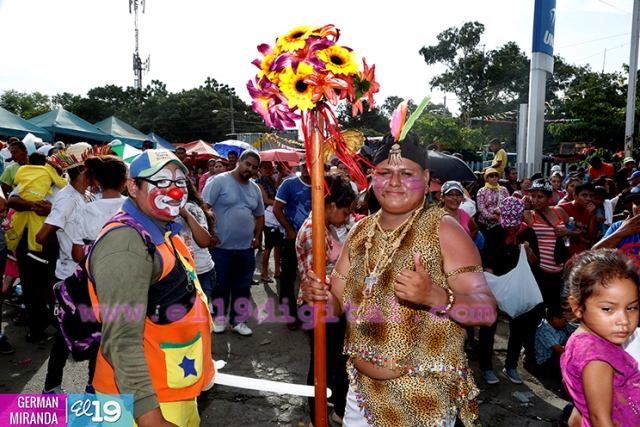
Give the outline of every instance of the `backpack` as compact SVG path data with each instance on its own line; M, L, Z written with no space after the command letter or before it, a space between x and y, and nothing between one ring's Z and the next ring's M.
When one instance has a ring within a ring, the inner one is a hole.
M72 355L73 359L77 361L90 360L96 357L100 346L101 336L101 324L97 319L94 311L89 292L89 274L86 268L86 261L90 254L86 254L78 264L73 274L64 280L54 284L53 291L56 302L54 308L54 314L58 321L61 332ZM152 241L150 235L140 224L127 214L120 211L106 223L119 222L136 229L146 244L149 255L154 258L156 251L156 246Z

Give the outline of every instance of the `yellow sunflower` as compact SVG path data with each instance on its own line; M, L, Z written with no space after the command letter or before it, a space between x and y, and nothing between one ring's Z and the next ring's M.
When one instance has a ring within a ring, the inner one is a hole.
M311 33L311 27L307 26L298 26L279 38L278 39L276 45L276 50L283 51L287 51L291 52L303 48L305 45L306 41Z
M332 45L326 49L318 51L317 54L318 58L325 62L326 62L326 69L336 74L351 75L358 72L358 66L355 62L355 53L337 45Z
M296 74L291 67L287 67L280 75L280 80L279 87L282 92L288 99L288 106L291 110L296 107L302 110L310 109L316 107L312 101L313 91L313 87L307 84L303 81L307 76L314 73L313 66L305 63L299 63Z
M275 59L275 55L266 55L263 59L260 64L260 70L258 74L258 78L265 76L273 83L277 85L279 80L278 79L278 73L270 70L271 65L274 59Z

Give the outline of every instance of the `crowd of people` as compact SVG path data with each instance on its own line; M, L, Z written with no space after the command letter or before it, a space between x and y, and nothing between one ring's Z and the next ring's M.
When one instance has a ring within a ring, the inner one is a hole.
M567 389L575 403L572 423L637 416L639 388L635 327L638 322L638 275L640 268L640 175L632 158L625 158L620 171L592 156L588 170L570 164L565 177L561 166L553 166L547 178L540 173L519 179L517 169L510 167L498 139L490 142L495 158L474 182L448 181L439 184L429 171L429 152L413 132L399 142L387 134L375 154L358 162L370 184L355 183L347 166L335 157L325 167L325 238L327 278L314 274L312 250L311 179L304 156L295 172L291 165L261 160L259 151L230 152L227 159L211 159L201 171L181 146L173 153L144 145L142 154L129 165L112 155L86 149L60 144L31 155L18 138L8 142L12 162L1 175L0 213L5 218L0 267L5 270L2 292L7 303L21 305L13 322L27 326L26 343L41 343L54 320L53 286L85 267L93 308L102 325L99 352L90 360L86 393L131 393L134 397L134 416L139 426L199 425L196 397L212 386L211 338L228 330L249 338L253 333L246 320L258 250L262 250L262 268L257 271L264 283L279 282L278 307L289 331L299 329L315 301L326 301L332 321L327 323L327 377L333 396L332 421L348 426L471 425L478 416L478 388L467 360L477 357L485 384L498 385L493 348L501 301L494 298L484 272L501 278L517 268L530 269L541 295L541 304L514 317L502 314L509 323L508 349L501 377L515 384L522 384L521 369L565 376ZM42 393L62 393L63 369L70 353L63 331L56 330ZM99 307L140 307L145 317L105 316ZM310 325L310 367L307 382L313 384L314 325ZM0 354L15 351L6 336L0 335ZM275 269L269 269L272 253Z

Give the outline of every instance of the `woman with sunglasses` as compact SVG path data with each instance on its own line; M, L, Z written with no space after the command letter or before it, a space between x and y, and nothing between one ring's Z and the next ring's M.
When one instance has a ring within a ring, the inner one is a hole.
M476 201L478 212L478 225L481 231L485 231L500 222L499 208L501 201L510 196L507 189L499 185L499 174L497 170L493 168L489 168L484 172L485 186L477 191Z

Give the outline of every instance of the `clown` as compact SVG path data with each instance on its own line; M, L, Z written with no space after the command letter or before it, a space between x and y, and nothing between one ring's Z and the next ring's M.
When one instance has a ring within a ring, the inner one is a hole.
M178 233L180 226L173 222L187 202L187 169L170 151L149 149L145 151L131 163L130 178L127 183L129 198L105 226L93 247L86 264L95 288L90 286L93 308L118 306L145 307L146 316L134 319L119 317L102 319L102 337L93 384L97 392L109 394L134 394L134 416L138 426L198 426L200 421L195 400L201 391L212 386L214 371L211 357L210 330L211 321L206 298L197 279L193 259Z
M149 183L147 190L149 204L154 213L163 218L170 220L175 218L179 215L181 210L186 204L188 196L187 185L188 185L187 178L182 170L176 164L170 164L149 178L138 178ZM172 188L172 184L176 185Z

